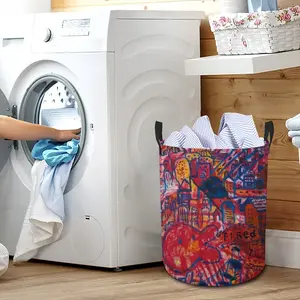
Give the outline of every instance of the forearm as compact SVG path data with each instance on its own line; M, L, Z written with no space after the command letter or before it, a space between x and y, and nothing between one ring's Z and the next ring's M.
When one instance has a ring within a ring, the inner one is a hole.
M0 138L4 139L17 140L29 140L52 139L56 139L58 135L58 130L48 127L29 123L4 116L0 116Z

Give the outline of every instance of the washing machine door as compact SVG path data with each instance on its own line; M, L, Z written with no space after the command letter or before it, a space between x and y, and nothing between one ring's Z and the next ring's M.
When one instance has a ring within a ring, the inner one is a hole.
M13 141L2 139L0 139L0 173L7 162L12 148ZM10 107L9 103L6 98L3 92L0 89L0 115L11 116L12 116L11 108Z

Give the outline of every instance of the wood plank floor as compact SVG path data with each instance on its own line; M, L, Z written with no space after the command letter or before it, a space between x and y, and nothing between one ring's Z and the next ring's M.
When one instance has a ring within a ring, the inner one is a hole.
M45 264L29 263L21 266L11 266L5 275L0 278L0 299L11 300L46 300L50 299L69 300L86 300L90 299L105 300L158 300L162 299L167 300L194 300L237 299L274 300L278 299L291 300L300 299L300 270L285 269L268 267L260 277L250 283L235 287L225 288L206 288L192 287L175 281L166 274L163 268L159 267L140 270L129 271L125 271L118 273L112 272L108 272Z

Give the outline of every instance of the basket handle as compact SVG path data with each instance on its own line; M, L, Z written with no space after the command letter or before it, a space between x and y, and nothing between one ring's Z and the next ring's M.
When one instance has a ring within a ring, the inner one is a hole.
M271 147L272 141L273 141L274 133L274 123L271 121L269 121L265 123L265 129L264 136L264 140L268 142L270 147Z
M157 143L159 147L160 154L161 156L162 152L161 146L163 141L163 137L162 133L163 129L163 123L159 121L156 121L155 124L155 135Z

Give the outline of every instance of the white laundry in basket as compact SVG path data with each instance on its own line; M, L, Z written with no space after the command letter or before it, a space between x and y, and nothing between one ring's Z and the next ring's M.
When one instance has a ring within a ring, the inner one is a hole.
M208 116L203 116L199 118L191 129L187 126L184 126L180 132L176 131L171 133L169 137L165 140L164 145L172 147L181 147L186 148L190 147L194 148L213 149L230 149L260 147L264 146L264 138L259 137L252 115L245 115L237 113L224 113L221 119L218 135L214 133ZM184 142L188 140L193 142L187 143Z

